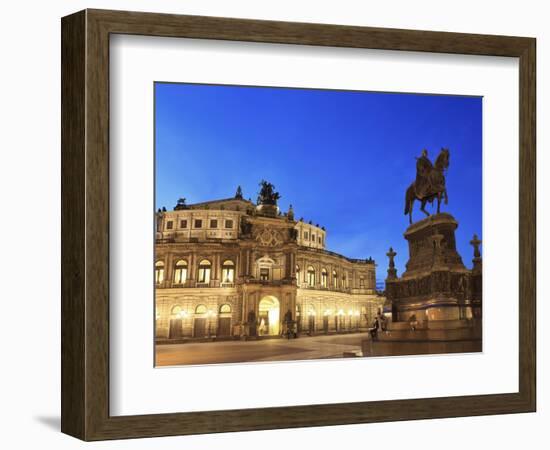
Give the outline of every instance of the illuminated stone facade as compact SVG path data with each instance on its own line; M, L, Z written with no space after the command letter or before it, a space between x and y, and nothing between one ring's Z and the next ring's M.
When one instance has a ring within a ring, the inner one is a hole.
M385 300L375 293L375 262L371 259L353 259L325 250L326 232L323 227L295 219L291 207L287 213L280 213L276 205L255 204L243 199L239 189L234 198L188 205L181 199L173 211L158 211L157 217L155 273L156 293L156 336L158 340L175 339L239 338L283 334L290 330L299 335L367 330Z

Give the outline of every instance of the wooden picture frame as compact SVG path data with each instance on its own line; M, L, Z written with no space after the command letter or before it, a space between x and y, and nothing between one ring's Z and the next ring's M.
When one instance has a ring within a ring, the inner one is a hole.
M316 426L526 412L536 411L536 206L535 39L528 38L344 26L99 10L86 10L62 18L62 388L62 432L86 440L98 440ZM519 122L520 126L519 153L520 180L519 223L519 391L515 393L298 406L132 416L109 416L109 35L118 33L139 35L375 49L515 57L519 58Z

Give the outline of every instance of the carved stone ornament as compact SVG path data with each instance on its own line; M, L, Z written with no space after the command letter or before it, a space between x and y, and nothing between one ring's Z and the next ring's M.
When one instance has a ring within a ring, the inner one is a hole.
M264 229L259 230L255 237L256 241L261 245L266 246L276 246L282 244L284 240L281 234L278 230L275 230L267 228L262 228Z

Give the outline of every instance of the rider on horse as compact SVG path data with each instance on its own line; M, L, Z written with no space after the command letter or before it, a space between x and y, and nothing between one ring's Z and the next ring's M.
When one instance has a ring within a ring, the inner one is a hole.
M405 205L405 214L409 216L409 221L412 225L412 210L415 199L421 202L421 211L428 216L431 215L424 209L427 202L431 203L437 199L437 213L440 213L440 205L442 198L447 205L448 198L445 183L445 177L444 173L449 165L449 150L443 147L434 164L429 159L427 150L423 148L421 156L417 158L416 169L417 172L415 181L409 187L406 192Z
M429 195L432 191L430 176L433 169L433 165L428 157L428 153L427 149L423 149L421 156L416 158L417 159L416 168L417 172L415 185L416 195L419 198L423 198Z

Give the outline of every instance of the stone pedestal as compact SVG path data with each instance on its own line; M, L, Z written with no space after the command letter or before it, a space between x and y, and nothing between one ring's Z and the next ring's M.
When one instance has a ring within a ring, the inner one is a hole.
M391 307L392 322L417 322L416 328L426 328L429 321L455 321L468 320L474 318L474 300L478 299L480 304L481 296L480 287L481 273L479 273L479 284L474 278L474 274L465 267L456 249L455 234L458 224L454 217L446 213L442 213L431 216L408 227L404 235L409 245L409 259L406 265L406 270L401 277L393 278L389 277L386 281L386 295Z
M409 259L406 265L406 270L401 277L405 278L414 278L433 271L445 271L449 270L463 273L467 271L456 249L455 232L458 226L458 224L454 217L446 213L435 214L408 227L404 234L405 239L409 242Z
M279 209L277 205L275 204L260 204L256 206L256 213L259 215L270 217L277 217L279 213Z

